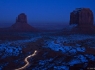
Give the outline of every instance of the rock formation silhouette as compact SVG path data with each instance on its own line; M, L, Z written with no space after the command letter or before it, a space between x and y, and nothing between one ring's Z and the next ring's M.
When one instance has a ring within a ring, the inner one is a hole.
M12 30L17 31L36 31L36 29L27 23L27 15L26 17L25 13L21 13L21 15L20 13L16 19L15 25L14 23L11 27Z
M74 32L87 33L95 33L95 27L93 23L94 23L94 19L93 12L88 8L78 8L76 9L72 12L70 14L70 25L74 24L78 24L76 25L78 26L72 29Z
M33 32L37 32L38 30L30 25L28 24L27 19L27 15L26 17L25 13L21 13L21 15L20 13L16 19L16 21L12 26L5 28L0 28L0 32L31 32L29 31Z
M86 24L87 25L93 25L94 20L93 13L89 8L77 8L77 9L72 12L71 11L70 18L70 24L78 24L79 26L83 25L82 26Z

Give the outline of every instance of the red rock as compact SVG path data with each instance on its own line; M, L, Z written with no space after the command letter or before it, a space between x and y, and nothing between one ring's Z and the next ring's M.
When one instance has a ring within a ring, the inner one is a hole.
M76 32L83 33L95 33L95 27L93 23L94 23L94 21L93 12L88 8L77 8L77 9L70 13L70 25L73 24L77 24L77 27L73 28L72 30Z
M93 25L94 20L93 13L89 8L77 8L77 9L72 12L71 11L70 18L70 24L79 24L77 25L82 26L85 25L83 26L88 25Z
M14 31L36 31L36 29L27 23L27 17L24 13L21 13L21 15L20 13L16 19L15 25L14 23L11 27L11 29Z
M20 22L22 24L27 23L27 17L24 13L20 13L22 14L19 14L16 20L16 23Z

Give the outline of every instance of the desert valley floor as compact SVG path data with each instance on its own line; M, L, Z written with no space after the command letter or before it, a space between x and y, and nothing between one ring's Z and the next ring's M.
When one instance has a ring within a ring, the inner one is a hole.
M0 70L14 70L23 66L27 63L24 62L24 59L29 55L30 55L36 50L38 51L36 55L33 57L28 59L28 60L30 64L25 70L90 70L91 68L95 69L95 35L78 34L64 35L59 35L54 32L49 32L35 33L31 32L13 33L6 33L2 32L4 33L0 33Z

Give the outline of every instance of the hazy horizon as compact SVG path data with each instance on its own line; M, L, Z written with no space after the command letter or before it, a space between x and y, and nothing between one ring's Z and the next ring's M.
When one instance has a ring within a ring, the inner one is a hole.
M68 25L70 20L70 12L71 12L77 8L90 8L92 10L94 17L95 17L95 10L94 3L95 5L95 0L39 0L41 1L37 0L28 0L30 1L24 0L0 0L0 10L1 8L0 15L0 28L3 27L8 27L15 23L16 19L17 16L21 13L25 13L27 15L27 19L29 24L35 27L41 27L48 26L46 27L51 26L55 26L59 25L60 26L64 25ZM95 22L95 18L94 19Z

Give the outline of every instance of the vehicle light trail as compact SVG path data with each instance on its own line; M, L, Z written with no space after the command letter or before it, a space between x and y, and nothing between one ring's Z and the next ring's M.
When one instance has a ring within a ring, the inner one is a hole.
M24 65L24 66L14 70L22 70L26 68L28 66L29 66L30 63L29 63L27 59L32 57L36 55L37 51L36 49L33 54L26 57L24 61L27 63Z

